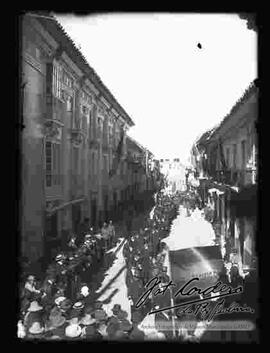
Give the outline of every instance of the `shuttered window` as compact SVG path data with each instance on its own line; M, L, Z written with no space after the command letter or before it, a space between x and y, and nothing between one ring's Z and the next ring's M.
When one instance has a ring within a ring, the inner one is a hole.
M55 185L60 185L61 183L61 162L60 149L61 145L56 143L53 143L47 140L46 145L46 152L45 150L46 158L46 185L47 187L51 187Z

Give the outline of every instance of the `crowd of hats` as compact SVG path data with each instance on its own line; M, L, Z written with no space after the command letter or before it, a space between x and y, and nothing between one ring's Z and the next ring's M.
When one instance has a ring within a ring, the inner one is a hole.
M55 292L51 293L41 290L27 295L24 299L18 324L18 336L25 339L53 340L51 339L66 340L88 339L93 340L115 340L124 339L141 340L145 339L144 332L137 327L143 318L144 313L138 310L133 311L129 322L128 313L123 310L120 304L115 304L110 313L105 310L101 302L90 300L89 289L86 284L80 286L75 298L70 298L66 293L65 286L61 284L66 273L74 260L79 261L83 248L88 247L92 249L96 242L93 237L87 235L83 244L70 254L61 253L56 256L55 263L60 269L60 276L56 275L55 271L47 271L47 276L44 280L55 286ZM127 265L136 272L133 276L144 283L155 271L160 275L166 275L166 269L163 265L162 253L159 242L162 238L168 235L171 221L177 216L177 202L172 198L161 193L158 195L153 217L146 219L145 228L138 234L132 234L127 243L134 251L127 260ZM147 254L153 259L153 266L150 272L144 268L144 263L140 261L142 253ZM34 287L34 277L29 275L28 279Z
M139 310L136 307L137 298L145 292L145 286L148 281L157 276L163 284L169 282L169 277L167 273L167 267L164 266L165 254L165 245L161 240L169 235L170 227L173 220L177 215L180 199L179 194L171 195L167 195L161 192L157 196L156 205L152 217L146 218L144 231L141 229L140 234L132 234L125 245L124 254L127 265L127 281L128 293L132 304L132 315L137 315L137 318L143 319L145 315L149 312L149 308L153 308L155 305L153 301L150 301L150 306L141 306Z
M48 314L41 305L36 301L31 302L24 318L18 322L18 337L28 340L32 340L36 339L41 340L109 340L129 339L140 340L144 339L144 334L138 327L139 320L134 314L130 322L127 318L129 314L122 309L120 304L115 304L110 313L105 311L101 302L97 301L90 305L86 305L82 302L76 302L73 305L65 299L57 301Z

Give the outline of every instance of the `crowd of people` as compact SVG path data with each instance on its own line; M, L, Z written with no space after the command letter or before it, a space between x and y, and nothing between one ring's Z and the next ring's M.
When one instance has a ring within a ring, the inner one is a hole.
M125 338L142 340L145 336L138 326L146 312L147 307L143 306L143 310L138 310L134 307L139 296L143 292L143 287L152 275L158 275L166 281L166 269L163 265L163 255L160 240L168 235L170 224L177 214L177 204L173 198L160 193L156 198L156 204L153 215L146 218L144 226L135 234L129 234L123 250L128 269L126 279L132 310L132 316L130 321L127 320L128 314L121 308L121 304L116 304L112 310L112 315L104 310L102 302L96 300L91 289L91 275L96 271L101 260L107 250L115 245L117 240L112 222L104 223L100 235L94 234L92 228L78 243L78 237L72 236L67 245L67 250L60 252L46 270L46 276L42 279L26 272L26 278L22 285L20 296L21 307L18 323L18 337L26 339L67 339L116 340Z
M126 283L131 310L131 317L128 321L128 313L121 308L121 303L114 305L110 313L95 296L94 290L91 286L92 274L97 271L106 251L116 245L117 239L112 222L103 224L100 235L94 234L93 229L81 236L78 242L78 237L72 236L67 245L67 249L58 254L47 269L45 278L36 278L32 273L26 273L26 278L22 286L20 316L18 322L18 337L31 340L111 340L168 340L176 338L173 330L161 330L147 333L140 327L141 323L150 311L169 306L171 305L171 293L167 290L164 295L150 296L143 305L139 306L138 301L145 290L145 284L155 277L159 279L159 288L169 282L168 270L165 264L166 246L162 239L166 238L169 234L172 221L176 218L180 203L189 203L189 208L193 209L198 204L184 199L180 193L169 195L161 191L156 195L154 208L150 214L145 217L143 226L138 230L129 232L124 242L123 251L127 269L126 276ZM155 314L155 320L166 321L170 324L173 320L177 319L172 311L163 311ZM195 330L187 330L177 331L177 339L189 340L196 339Z

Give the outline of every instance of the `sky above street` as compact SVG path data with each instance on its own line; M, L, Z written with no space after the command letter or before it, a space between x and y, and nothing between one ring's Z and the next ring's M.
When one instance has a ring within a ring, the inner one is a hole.
M133 120L136 125L129 130L128 134L153 152L156 158L179 158L184 164L188 160L192 145L198 136L221 121L244 92L247 87L257 76L257 33L246 28L246 22L235 15L229 14L139 14L107 14L84 17L74 16L57 16L58 20L107 87ZM197 48L199 42L202 48Z

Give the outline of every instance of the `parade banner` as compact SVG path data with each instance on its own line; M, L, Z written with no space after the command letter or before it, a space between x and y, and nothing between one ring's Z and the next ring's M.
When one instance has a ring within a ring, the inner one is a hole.
M178 288L193 278L199 278L199 284L201 289L206 288L216 283L223 266L223 261L220 248L219 246L205 246L201 247L195 247L173 251L169 251L170 264L171 268L171 277L172 281L176 284Z

